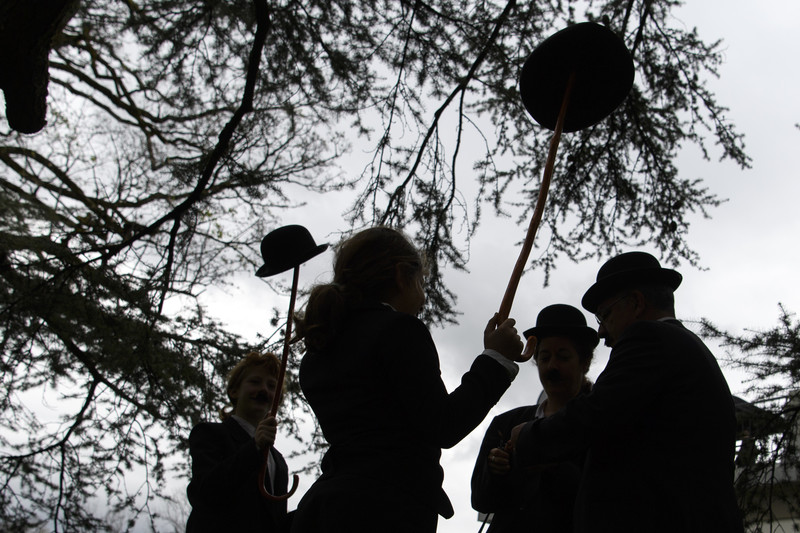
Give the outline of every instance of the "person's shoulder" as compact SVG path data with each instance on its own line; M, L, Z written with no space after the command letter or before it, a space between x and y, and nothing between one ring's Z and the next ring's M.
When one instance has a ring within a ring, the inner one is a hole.
M233 428L239 427L237 422L232 418L228 417L226 420L217 422L209 421L202 421L196 424L191 430L190 439L192 435L203 435L229 433Z
M202 421L194 425L189 435L189 440L190 444L216 438L226 431L223 422L218 422Z
M665 320L638 321L631 325L620 338L620 342L630 346L649 346L652 351L657 349L670 353L672 358L678 355L688 356L699 351L710 352L704 342L693 332L676 319L672 318Z
M678 320L673 318L658 320L640 320L633 323L625 330L624 335L633 337L638 336L661 337L659 336L692 335L687 328Z
M227 421L201 421L194 425L191 431L207 431L211 430L220 429Z
M504 412L498 415L493 419L493 423L500 424L523 419L529 419L533 421L538 405L528 405L526 406L521 406Z
M227 421L201 421L194 425L191 432L200 431L210 431L221 430L223 426Z
M377 327L385 330L388 329L401 330L413 334L421 334L425 336L430 336L427 326L417 317L403 312L397 311L385 304L379 304L371 309L371 318L377 323Z

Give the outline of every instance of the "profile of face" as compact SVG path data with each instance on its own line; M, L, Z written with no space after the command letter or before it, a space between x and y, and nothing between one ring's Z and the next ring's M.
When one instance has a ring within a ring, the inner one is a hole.
M570 399L577 395L583 382L585 374L588 370L588 364L582 363L573 341L566 337L555 336L553 337L546 337L538 341L536 362L540 380L549 398L560 398L566 400Z
M412 291L413 295L412 298L415 309L414 315L419 314L424 306L426 299L424 288L424 279L423 275L420 271L414 278Z
M601 301L597 308L596 317L598 321L598 336L604 340L604 344L609 347L613 347L622 334L636 319L637 292L627 292L612 296Z
M256 366L246 370L239 386L231 393L231 397L237 401L233 413L256 425L267 415L277 390L277 377L264 366Z
M424 278L421 271L409 277L400 273L397 277L398 292L392 300L392 304L395 309L402 312L416 316L421 312L426 300L424 289Z

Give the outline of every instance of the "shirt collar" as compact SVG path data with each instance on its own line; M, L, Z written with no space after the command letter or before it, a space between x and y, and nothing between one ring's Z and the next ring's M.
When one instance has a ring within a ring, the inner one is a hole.
M547 399L544 399L537 407L537 409L535 415L535 419L545 418L546 417L545 412L545 406L547 402Z
M255 436L255 427L246 420L239 416L234 414L232 418L238 422L241 426L248 434L251 438Z

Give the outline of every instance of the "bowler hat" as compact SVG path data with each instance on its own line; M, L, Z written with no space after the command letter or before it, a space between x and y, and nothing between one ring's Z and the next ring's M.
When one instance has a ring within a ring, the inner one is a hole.
M590 312L595 313L600 302L620 289L641 283L659 285L667 287L674 291L680 284L682 280L681 274L674 270L663 268L655 257L645 252L637 252L624 253L610 259L600 268L597 275L596 282L587 290L582 299L582 306Z
M572 25L554 34L537 46L524 63L520 73L519 88L524 106L534 119L542 126L554 131L570 75L574 72L575 78L563 126L563 132L577 131L599 122L619 106L631 90L634 78L634 67L632 58L623 41L609 28L592 21Z
M546 337L559 336L580 340L594 347L598 344L599 339L596 331L592 328L587 326L585 317L580 310L572 306L564 304L555 304L546 307L540 311L537 317L536 326L522 332L525 338L533 336L540 340Z
M309 232L305 227L298 225L288 225L273 230L262 239L261 246L261 253L265 264L257 270L256 276L263 277L274 275L295 267L323 252L328 246L327 244L317 245Z

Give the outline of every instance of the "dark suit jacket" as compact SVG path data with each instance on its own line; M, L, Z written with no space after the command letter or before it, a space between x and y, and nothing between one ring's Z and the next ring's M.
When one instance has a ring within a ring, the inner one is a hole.
M235 419L229 418L221 423L200 423L192 429L189 440L192 463L192 477L187 489L188 499L193 507L187 523L187 533L235 531L240 532L276 532L285 531L287 527L287 502L270 502L264 499L258 488L258 479L264 455L255 447L255 442ZM287 494L288 470L285 460L278 451L272 448L271 452L276 464L275 485L271 494Z
M437 512L446 517L453 516L452 506L442 489L443 471L439 464L441 449L454 446L479 424L510 384L507 372L502 365L485 355L478 356L458 387L449 394L441 378L438 355L430 334L422 322L413 316L394 311L381 303L354 309L348 314L344 328L330 348L323 353L308 351L300 366L300 384L330 447L322 462L323 475L308 492L298 506L294 521L295 531L316 531L318 527L352 527L351 531L361 531L355 519L376 531L401 530L400 522L418 515L423 522L403 526L408 531L419 531L431 523L435 530ZM368 524L367 514L382 522ZM336 497L343 497L335 505L330 503ZM344 522L329 518L334 514Z
M619 338L610 355L609 361L589 395L577 398L553 416L527 424L518 441L514 459L523 467L549 461L586 448L588 453L576 506L576 532L743 532L733 488L735 433L735 418L732 397L716 360L699 338L673 319L666 321L643 321L634 323Z
M517 532L554 533L571 533L573 529L573 512L580 479L583 456L558 462L533 472L523 472L518 468L514 468L506 475L496 475L488 469L488 456L491 449L502 448L510 438L512 429L517 425L534 420L538 405L517 408L501 414L494 418L486 432L476 461L471 481L472 507L477 511L495 514L486 533L513 533Z

